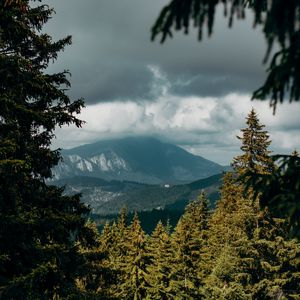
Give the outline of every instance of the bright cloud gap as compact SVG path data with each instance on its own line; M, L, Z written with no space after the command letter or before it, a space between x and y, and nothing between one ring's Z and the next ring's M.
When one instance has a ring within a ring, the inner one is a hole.
M273 115L268 102L250 101L251 96L246 94L231 93L222 97L179 96L172 93L172 84L161 70L156 66L148 66L153 78L151 85L152 93L155 98L154 101L143 100L138 102L125 99L121 101L105 102L94 105L89 105L82 111L80 118L87 122L82 129L71 127L64 127L56 131L57 138L54 142L54 147L68 148L104 139L116 138L126 136L149 135L158 137L162 140L176 144L195 154L200 155L222 164L229 164L233 156L239 153L239 142L236 137L239 133L239 129L245 127L245 118L253 106L256 110L262 123L266 125L272 140L272 150L276 153L290 153L296 148L300 149L300 125L297 117L300 112L300 105L290 104L281 105L275 117ZM281 128L294 128L294 130L286 132Z

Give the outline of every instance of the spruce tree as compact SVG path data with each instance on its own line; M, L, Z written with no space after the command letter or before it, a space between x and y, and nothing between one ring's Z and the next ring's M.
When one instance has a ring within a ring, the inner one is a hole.
M202 255L206 246L206 233L208 222L208 202L203 192L198 199L188 204L183 215L179 221L172 236L172 240L174 249L174 267L172 270L172 280L170 285L173 293L180 299L193 299L201 297L200 291L201 289L203 277L202 262Z
M248 115L246 119L247 128L241 129L242 133L242 137L236 136L242 143L241 150L244 152L240 155L235 157L232 164L234 171L242 175L247 171L260 174L268 174L272 172L274 168L274 164L272 159L270 156L271 151L267 150L271 143L268 133L264 129L265 125L261 124L254 109L253 108Z
M229 173L224 176L221 191L221 198L216 208L209 221L208 237L208 241L205 255L207 260L203 267L205 275L203 292L207 299L246 299L250 297L250 293L245 287L249 284L250 276L247 266L251 265L253 258L251 243L252 231L256 224L256 216L258 208L253 205L253 201L243 197L243 187L236 184L236 179L233 174Z
M253 298L257 298L272 299L276 298L289 299L298 299L300 294L300 244L296 240L292 240L288 237L288 233L286 220L282 219L272 218L269 212L266 210L257 215L257 225L253 232L253 237L252 242L254 262L251 272L252 280L250 289Z
M240 176L244 174L249 167L255 170L260 169L260 163L253 153L260 152L259 147L266 149L269 144L268 140L264 139L268 144L256 144L256 132L261 130L262 128L253 110L248 115L247 121L248 127L242 130L244 134L242 138L238 137L243 143L241 149L244 153L233 159L233 171L224 175L221 190L221 198L209 222L207 257L209 258L206 267L207 276L204 289L206 295L214 299L228 299L232 298L245 299L251 294L246 288L249 282L251 276L248 269L249 264L253 263L253 256L251 244L252 232L256 224L256 218L258 211L258 202L253 199L250 191L246 198L243 192L244 187L241 181L237 181L238 175ZM267 132L262 132L266 136Z
M233 171L224 176L220 200L209 224L208 256L209 258L207 266L211 271L206 280L205 291L208 298L219 299L273 299L277 297L285 297L291 300L299 291L299 284L297 280L299 273L299 243L288 239L285 219L274 219L267 209L261 211L259 207L260 196L253 193L253 189L248 189L248 193L244 194L244 184L241 180L250 168L255 173L266 174L274 169L272 162L268 157L268 136L252 110L247 119L248 128L243 129L242 146L243 154L234 158Z
M188 204L185 210L185 214L190 225L189 231L190 229L192 233L191 241L189 241L191 253L193 268L197 271L194 282L196 288L201 290L203 280L206 276L205 271L206 259L207 259L206 255L208 222L209 222L210 214L208 207L208 201L205 193L202 191L200 195L197 199L193 201Z
M87 268L87 257L79 251L82 244L87 248L95 243L92 230L85 226L85 216L89 211L80 201L79 195L67 196L63 194L63 189L47 185L45 181L51 177L51 169L60 159L59 151L49 149L56 126L75 124L78 128L83 123L75 117L84 104L82 100L71 102L65 91L70 86L66 71L49 75L46 70L50 62L55 61L59 52L72 42L70 36L53 43L51 36L41 32L44 24L52 17L53 10L45 5L32 5L32 1L23 1L1 1L0 6L0 183L0 271L0 298L5 299L61 299L81 294L76 283L78 278L88 272Z
M105 254L105 258L101 263L102 266L108 270L110 274L106 290L107 295L113 299L116 297L120 297L120 289L121 285L125 282L126 274L126 269L128 250L129 226L127 223L127 210L124 208L122 208L117 222L113 222L112 225L106 223L102 231L100 238L100 245L99 252ZM99 281L100 288L101 286Z
M245 19L247 11L252 11L254 18L254 25L261 25L268 45L264 62L267 62L274 44L279 45L279 49L273 55L267 70L267 77L263 85L253 93L252 99L269 100L274 114L279 103L289 100L291 102L300 100L300 30L299 26L300 14L300 2L283 0L271 1L262 0L243 1L215 0L211 1L203 0L171 0L162 10L152 29L152 41L160 34L162 43L169 37L173 37L173 31L183 30L187 35L192 24L198 29L200 41L203 36L203 29L207 27L209 37L212 33L218 4L224 4L224 17L229 19L227 24L231 27L235 18ZM300 158L296 159L293 155L278 155L273 158L279 167L274 174L267 175L250 172L248 178L248 185L252 185L256 192L262 195L261 206L270 208L277 216L282 216L289 219L292 234L300 239L300 224L299 220L300 212L299 200L300 190Z
M150 260L149 264L147 268L148 273L147 280L149 286L147 289L147 299L153 299L162 300L173 299L177 295L172 292L171 284L172 278L172 269L176 267L174 257L174 249L168 229L160 221L157 225L150 238L149 242L148 249Z
M124 206L121 210L118 220L113 229L115 233L114 238L113 246L110 251L111 256L111 260L113 264L113 269L118 272L119 282L124 282L125 273L124 266L126 265L128 253L129 239L130 228L130 224L128 224L128 217L127 210Z
M122 257L124 255L124 251L126 250L125 244L128 237L128 235L130 228L128 218L128 213L126 208L124 207L123 207L120 212L120 214L116 226L117 224L117 235L116 240L117 238L118 253L115 253L120 257Z
M94 234L90 238L91 240L89 244L83 243L79 243L80 251L87 259L87 264L86 269L88 269L88 272L84 272L77 278L76 282L81 294L83 299L113 299L110 294L110 290L116 277L116 275L114 271L109 264L106 263L108 258L108 253L102 248L103 244L97 227L95 223L91 221L88 221L85 226L88 230ZM92 240L94 242L92 245Z
M144 232L140 224L137 213L135 213L134 217L130 226L127 239L124 248L126 251L126 255L120 266L123 273L120 281L116 290L116 296L122 299L127 299L140 300L145 299L148 285L146 278L147 276L147 267L149 263L149 256L147 251L146 242L146 237Z
M104 226L100 235L100 249L104 252L109 252L113 247L113 246L115 239L115 232L114 230L115 224L114 222L112 226L110 226L109 222L106 222Z

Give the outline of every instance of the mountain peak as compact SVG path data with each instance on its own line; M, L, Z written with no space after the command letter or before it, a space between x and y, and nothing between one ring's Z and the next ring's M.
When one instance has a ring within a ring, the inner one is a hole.
M204 178L222 172L223 167L200 156L194 155L175 145L163 142L151 136L141 136L139 137L127 137L118 139L104 140L62 151L63 160L58 166L54 168L53 173L55 179L60 179L76 175L81 176L90 176L107 179L124 180L129 180L147 183L182 183Z

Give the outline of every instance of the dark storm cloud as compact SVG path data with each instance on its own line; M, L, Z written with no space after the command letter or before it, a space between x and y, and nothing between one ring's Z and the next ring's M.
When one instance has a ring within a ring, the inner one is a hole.
M111 69L107 70L103 67L99 72L93 72L93 77L89 78L82 75L74 77L72 88L70 93L73 98L78 96L79 91L83 92L88 104L92 104L103 101L132 100L149 99L151 92L151 85L149 84L152 80L153 76L149 71L144 69L127 67L126 70L126 74L117 70L112 65Z
M247 16L247 21L236 23L233 29L228 30L226 20L217 16L215 30L213 37L209 39L205 38L203 42L199 43L194 32L187 36L177 32L174 39L167 41L164 45L160 45L158 41L150 43L150 30L160 10L167 1L157 0L124 0L120 1L112 0L91 0L87 1L77 0L55 0L46 2L57 11L46 30L57 39L69 34L73 35L73 44L61 56L56 64L50 67L50 71L58 71L65 68L70 70L72 74L72 89L70 93L72 97L85 97L87 104L118 100L154 100L155 95L151 89L153 77L147 65L156 65L161 69L172 84L170 92L179 95L217 96L232 92L250 92L259 86L263 78L263 68L261 64L265 49L265 44L261 34L251 28L252 16Z

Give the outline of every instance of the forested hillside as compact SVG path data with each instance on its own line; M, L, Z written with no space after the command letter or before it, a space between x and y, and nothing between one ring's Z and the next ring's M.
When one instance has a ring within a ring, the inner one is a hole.
M65 192L69 195L81 193L83 202L90 207L93 214L103 215L112 214L118 214L122 207L126 207L130 212L135 211L149 211L153 209L167 209L183 211L188 201L195 199L202 190L205 190L210 201L212 207L219 198L219 188L221 184L222 174L216 175L187 184L177 185L153 185L124 181L107 181L102 179L84 176L73 177L52 182L58 186L65 187Z
M81 201L80 194L67 195L62 187L47 184L51 178L53 168L60 161L60 151L50 148L57 126L74 125L78 130L84 123L77 117L84 105L82 98L72 102L67 91L70 86L68 71L50 73L49 66L71 42L71 36L57 41L43 31L43 26L52 18L54 11L42 1L16 0L0 1L0 300L33 300L126 299L130 300L155 299L300 299L299 193L299 179L300 159L297 151L279 161L271 157L269 134L259 120L253 108L246 119L246 125L238 139L241 143L241 154L233 159L232 170L223 175L219 199L214 209L209 204L207 195L202 192L187 203L183 214L176 223L158 221L153 231L145 234L137 213L130 217L125 208L121 209L118 220L105 224L101 233L91 218L91 209ZM259 96L273 94L272 104L274 109L279 101L283 101L286 89L290 88L291 100L299 100L299 38L299 3L295 1L275 1L267 2L251 1L246 3L256 10L256 23L262 22L261 14L271 7L275 9L267 14L266 32L271 48L275 34L279 34L282 47L271 65L267 84L255 94ZM214 7L218 1L183 1L173 0L171 5L165 9L154 29L154 35L162 31L164 39L171 34L170 27L176 19L178 30L183 26L188 31L191 13L201 29L207 16L210 33L213 25ZM233 1L231 17L237 12L243 14L241 1ZM273 17L285 12L282 32ZM185 187L194 193L201 185L197 181ZM283 57L281 65L275 64L277 56ZM156 198L156 191L143 197ZM184 3L185 10L178 9L178 5ZM289 38L289 48L285 49L285 41ZM187 8L186 3L193 6L194 11Z
M188 204L183 215L174 228L167 224L158 223L154 231L149 235L144 233L136 213L132 219L126 218L126 210L122 210L117 222L107 223L99 236L99 251L105 253L106 257L100 264L115 272L113 282L108 286L102 286L101 290L107 298L128 299L298 299L300 294L300 245L298 241L289 237L287 223L284 219L274 218L268 210L259 210L259 200L250 189L245 193L244 185L240 178L250 169L262 174L269 173L276 167L271 158L268 148L271 142L267 133L259 122L256 113L252 110L247 118L247 127L242 130L242 154L233 160L233 171L224 175L221 191L221 198L214 210L209 210L207 198L204 193Z

